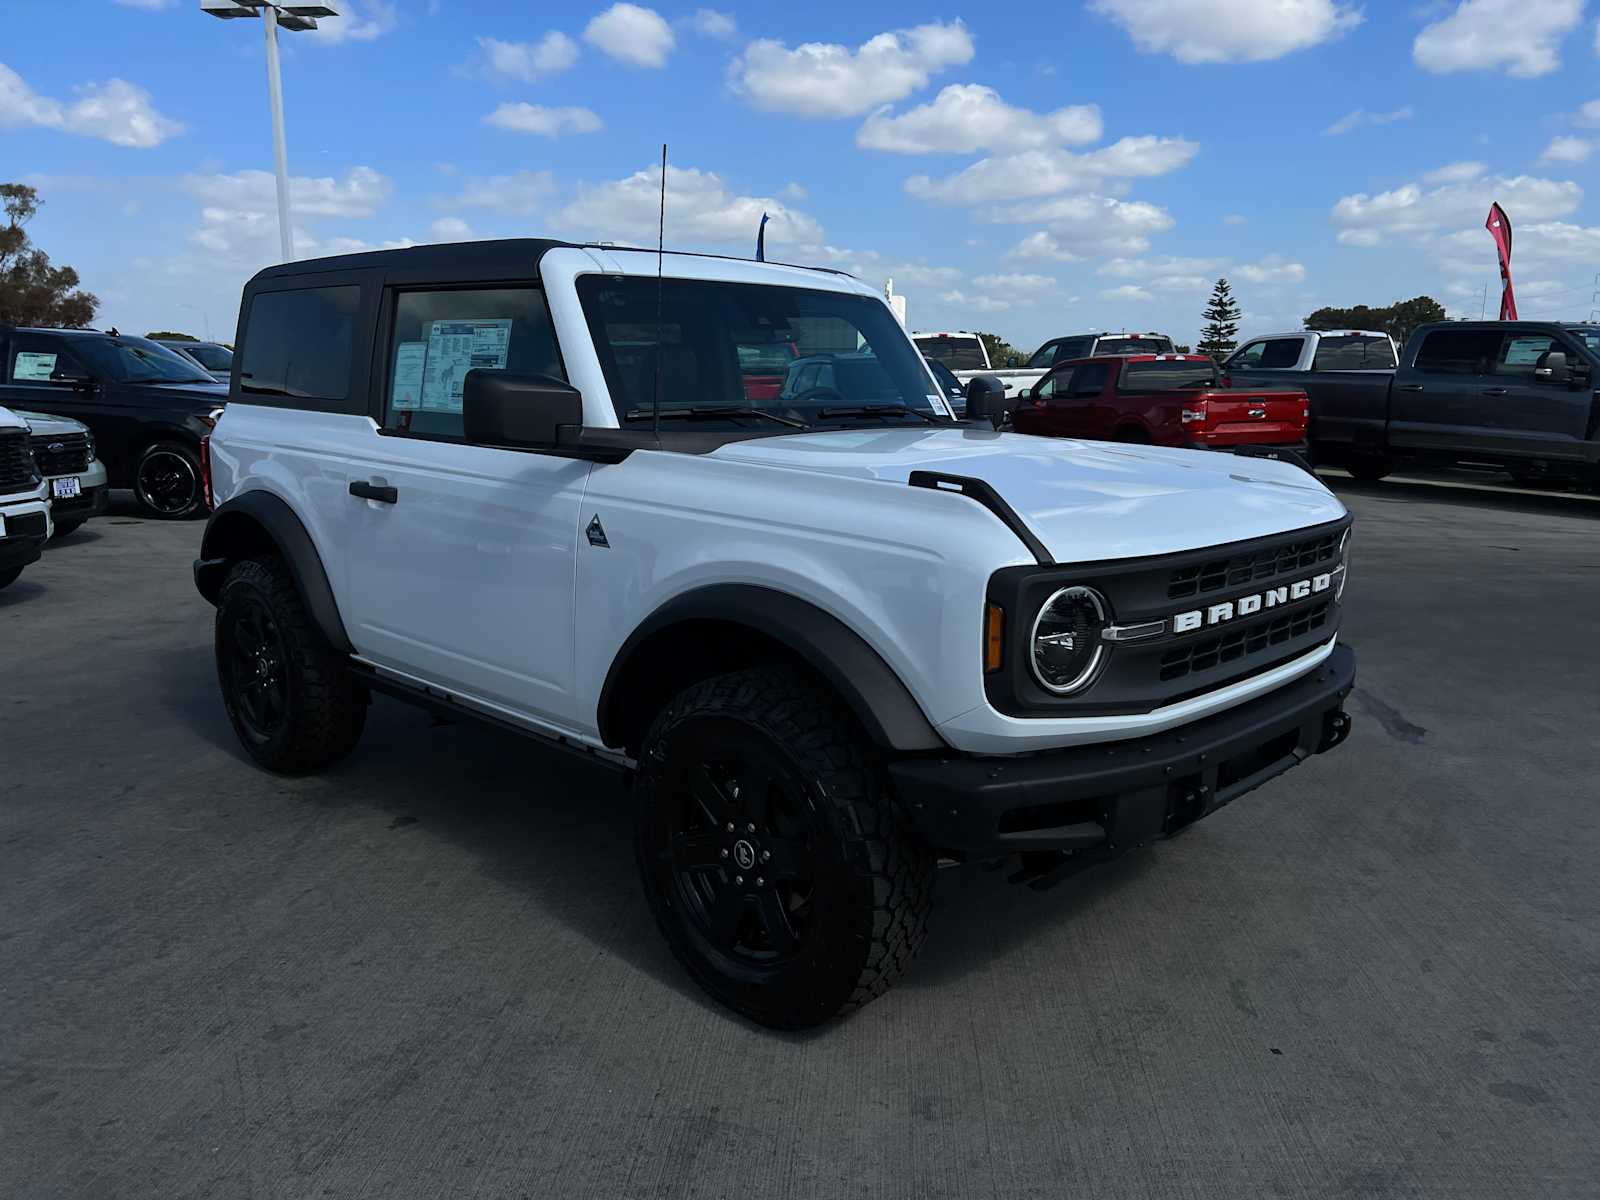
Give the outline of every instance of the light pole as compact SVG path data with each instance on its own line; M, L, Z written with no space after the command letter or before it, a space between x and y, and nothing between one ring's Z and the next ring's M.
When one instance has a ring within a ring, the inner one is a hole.
M283 261L292 261L294 255L277 32L280 27L292 31L315 30L318 18L338 16L334 9L322 4L281 4L264 0L201 0L201 10L220 19L264 18L269 99L272 117L277 200Z

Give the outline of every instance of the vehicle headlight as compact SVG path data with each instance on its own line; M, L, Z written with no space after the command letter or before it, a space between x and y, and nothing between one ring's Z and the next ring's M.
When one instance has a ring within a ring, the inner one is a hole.
M1102 633L1107 624L1105 601L1096 591L1083 586L1071 586L1057 590L1046 600L1034 622L1030 640L1032 670L1039 683L1054 695L1067 695L1081 690L1092 681L1103 659L1105 648Z
M85 433L85 445L87 456L87 461L93 463L96 459L96 449L94 440L92 434Z

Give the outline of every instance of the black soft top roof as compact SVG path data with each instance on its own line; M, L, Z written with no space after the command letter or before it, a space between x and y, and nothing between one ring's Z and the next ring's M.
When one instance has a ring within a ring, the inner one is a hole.
M457 272L478 269L493 271L511 265L523 270L536 264L547 250L558 247L572 247L578 244L546 239L521 238L421 245L361 252L279 264L262 269L254 278L261 280L352 270L386 269L425 270L447 268Z

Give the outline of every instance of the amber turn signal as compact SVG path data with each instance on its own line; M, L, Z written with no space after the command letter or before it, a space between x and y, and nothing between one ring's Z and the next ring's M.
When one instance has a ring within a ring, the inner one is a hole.
M987 606L985 625L985 648L984 653L985 673L991 673L1000 670L1003 662L1003 644L1004 614L1001 607L992 603Z

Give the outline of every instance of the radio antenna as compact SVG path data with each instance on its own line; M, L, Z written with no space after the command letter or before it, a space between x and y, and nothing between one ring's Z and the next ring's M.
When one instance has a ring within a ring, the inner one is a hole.
M667 144L662 144L660 199L658 226L658 263L655 343L656 341L653 403L652 410L652 434L659 440L660 402L663 352L662 337L662 308L665 204L667 175Z

